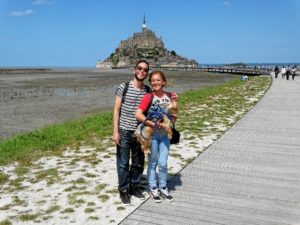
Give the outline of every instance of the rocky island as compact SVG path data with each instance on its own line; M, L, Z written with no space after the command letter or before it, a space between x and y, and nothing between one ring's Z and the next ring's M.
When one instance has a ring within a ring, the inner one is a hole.
M140 59L146 59L150 63L151 67L198 67L198 63L194 60L190 60L186 58L176 54L174 50L171 51L165 48L163 43L162 38L158 38L155 33L146 26L145 15L144 20L142 26L142 31L140 32L134 33L132 37L130 37L126 40L122 40L119 45L112 54L103 61L97 61L96 68L124 68L133 67L136 61Z

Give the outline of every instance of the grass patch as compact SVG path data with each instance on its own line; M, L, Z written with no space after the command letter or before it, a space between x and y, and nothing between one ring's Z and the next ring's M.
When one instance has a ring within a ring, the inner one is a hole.
M36 179L38 180L42 180L46 178L52 177L56 179L58 179L58 173L57 169L53 168L49 169L40 171L36 174Z
M89 178L93 178L97 176L96 174L88 173L86 173L85 176Z
M121 206L117 207L118 212L119 211L122 211L126 209L124 208L126 207Z
M9 179L9 176L2 172L0 172L0 185L2 185L6 183Z
M12 224L7 218L6 220L0 221L0 225L12 225Z
M17 206L22 206L26 205L26 201L25 200L21 200L18 196L14 196L12 197L13 199L13 204Z
M29 170L29 168L24 166L18 166L20 167L16 167L15 172L17 176L21 176L26 174Z
M119 193L119 190L117 189L109 189L111 190L107 190L106 193L115 194Z
M90 220L99 220L99 217L95 216L91 216L87 218Z
M33 159L31 158L39 157L48 151L54 152L63 150L65 146L74 144L84 140L88 140L97 137L104 137L112 133L112 113L103 113L95 115L87 116L79 120L67 121L61 124L55 124L42 129L38 129L28 133L17 135L9 139L0 141L0 165L16 160Z
M48 202L45 200L41 200L36 202L38 205L42 205Z
M95 187L95 191L98 192L105 189L108 185L109 184L99 184Z
M50 206L46 211L47 214L50 214L56 211L59 211L61 207L58 205L52 205L54 206Z
M169 153L169 155L175 158L181 158L181 155L177 153Z
M108 195L104 194L98 196L98 198L102 201L100 202L104 202L108 201L109 197L110 198Z
M96 206L96 203L94 202L89 202L88 201L87 206Z
M24 215L20 215L19 218L21 221L31 221L36 219L41 215L39 214L22 214Z
M90 208L86 208L85 211L85 213L93 213L95 210L96 209Z
M87 181L83 178L78 178L77 180L73 181L75 184L85 184L86 182Z
M74 209L69 207L70 208L67 208L60 212L63 213L73 213L76 211Z
M73 185L69 187L64 189L65 192L70 192L74 190L77 190L79 188L75 185Z
M16 190L20 190L24 189L24 186L22 186L22 182L26 179L23 177L19 177L13 180L10 180L9 185L9 186L10 191Z

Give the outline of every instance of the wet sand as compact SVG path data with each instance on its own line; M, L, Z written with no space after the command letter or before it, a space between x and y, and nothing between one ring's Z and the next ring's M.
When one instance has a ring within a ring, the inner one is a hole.
M55 69L57 70L35 71L20 71L9 73L0 73L0 137L5 139L21 132L27 132L47 125L81 117L88 114L107 111L112 111L113 107L116 87L121 83L132 79L133 75L133 71L124 70L102 71L94 69ZM223 74L209 74L201 72L177 72L165 71L167 78L174 86L165 90L181 93L188 90L215 85L233 78L233 75Z

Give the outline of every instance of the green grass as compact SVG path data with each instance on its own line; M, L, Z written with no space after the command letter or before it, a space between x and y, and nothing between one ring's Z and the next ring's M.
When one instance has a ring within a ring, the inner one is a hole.
M90 143L95 143L95 140L111 136L112 132L112 113L103 113L89 116L87 116L81 119L53 125L24 134L17 135L9 139L0 141L0 166L18 160L22 165L29 165L31 161L46 155L60 155L69 145L79 150L81 142ZM260 91L265 91L271 82L271 78L254 77L250 77L248 82L241 82L238 78L227 82L217 86L196 90L186 92L179 95L179 107L186 110L180 110L177 128L182 131L187 130L197 137L203 134L205 121L214 124L213 118L225 116L228 117L234 114L237 109L250 107L246 97L250 97ZM84 158L85 161L97 166L100 161L92 155ZM8 181L4 174L0 174L0 184ZM192 113L188 108L196 108L196 112ZM27 173L20 168L18 174ZM200 106L203 104L207 105L202 110ZM188 120L181 119L179 118L188 118ZM252 105L257 103L253 101ZM105 156L110 158L110 155ZM231 125L228 121L228 125Z
M2 185L8 181L9 180L9 176L2 172L0 172L0 185Z
M52 205L54 206L50 206L46 211L47 214L54 213L52 212L59 211L61 207L58 205Z
M81 141L91 139L94 137L103 137L112 133L112 113L104 113L96 115L88 116L78 120L70 121L60 124L51 125L42 129L38 129L28 133L17 135L9 139L0 142L0 166L14 160L19 160L32 159L33 156L39 156L48 151L54 152L58 150L62 150L66 145L73 145Z
M76 211L72 208L70 207L67 208L60 212L63 213L72 213Z
M94 220L99 220L99 217L95 216L91 216L87 219Z
M109 200L110 197L109 196L105 194L102 194L97 197L102 201L100 202L105 202Z
M34 220L40 216L40 214L22 214L24 215L20 215L19 218L21 221L30 221Z
M85 211L85 213L93 213L95 210L96 209L90 208L86 208Z
M0 221L0 225L12 225L12 224L7 218L6 220Z

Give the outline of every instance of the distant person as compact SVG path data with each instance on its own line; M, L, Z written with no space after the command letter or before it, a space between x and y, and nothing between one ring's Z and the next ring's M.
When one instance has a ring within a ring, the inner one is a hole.
M278 78L278 75L280 71L279 72L279 67L277 66L276 65L274 70L275 74L275 78Z
M289 80L289 77L291 73L291 68L289 64L286 70L286 80Z
M117 151L117 161L118 183L118 188L121 200L123 204L128 205L131 203L130 198L130 194L140 199L144 199L145 197L139 187L143 172L144 166L144 155L141 149L140 145L135 136L134 133L138 125L138 122L135 117L136 110L141 100L146 93L151 92L150 86L144 85L144 80L147 78L149 69L149 63L144 60L139 60L136 64L134 71L134 79L128 83L124 83L120 84L116 91L113 121L113 139L116 145ZM131 166L129 164L131 156Z
M283 79L284 78L286 74L286 69L284 65L281 69L281 74Z
M150 192L151 197L158 203L161 202L161 197L168 201L172 201L173 197L169 193L167 185L168 164L167 164L169 152L170 145L170 141L166 132L167 128L164 124L159 121L157 123L150 120L147 120L145 124L154 128L154 133L151 140L151 147L150 152L148 156L148 169L147 173ZM153 112L158 106L164 110L166 106L166 103L173 101L177 101L177 95L174 93L169 93L164 91L163 88L167 82L164 73L161 71L153 71L149 77L149 81L153 90L153 94L148 94L144 96L136 112L136 118L141 122L146 120L146 117L144 114L150 106L149 112ZM173 117L172 119L174 124L177 118ZM158 177L156 172L158 171Z
M297 66L295 65L291 70L292 79L293 81L296 75L296 70Z

